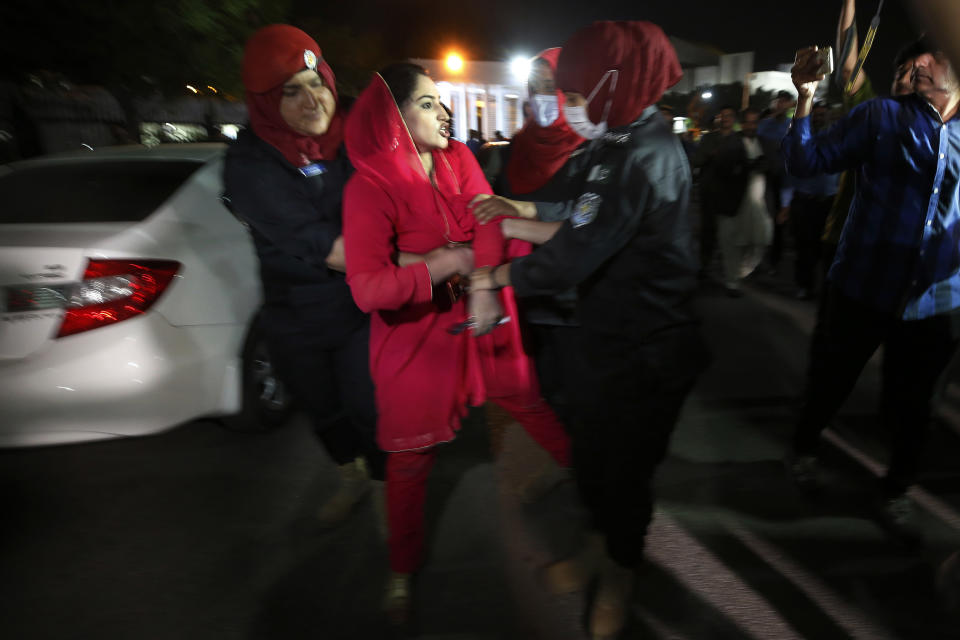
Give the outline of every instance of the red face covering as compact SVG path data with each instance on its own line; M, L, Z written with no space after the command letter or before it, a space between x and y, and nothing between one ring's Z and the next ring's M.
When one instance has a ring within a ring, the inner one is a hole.
M584 140L568 126L563 115L564 94L557 90L560 113L556 121L549 126L543 128L533 118L512 138L510 159L507 168L507 177L511 190L521 194L530 193L544 186L565 163L571 154ZM555 75L561 48L551 48L540 53L536 58L546 60Z
M557 84L560 90L580 93L587 98L603 78L603 83L588 105L588 115L593 122L601 123L607 101L612 100L606 119L609 128L627 125L632 122L649 106L656 103L667 89L676 84L682 76L682 71L674 49L660 27L650 22L638 21L601 21L577 31L563 47L558 63ZM606 73L611 70L618 71L615 91L611 95L612 77Z
M334 100L338 102L335 77L315 41L302 31L289 25L271 25L261 29L251 36L246 45L243 64L243 78L251 127L256 135L278 149L290 163L297 167L305 166L312 161L335 158L343 139L343 121L339 107L332 117L327 132L318 136L301 135L288 126L280 114L280 104L284 83L299 72L309 68L308 62L315 60L315 68L333 94Z

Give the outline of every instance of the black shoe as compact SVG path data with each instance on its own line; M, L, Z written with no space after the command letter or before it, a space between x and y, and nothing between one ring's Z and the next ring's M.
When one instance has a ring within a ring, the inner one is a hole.
M803 495L812 496L820 494L823 490L822 471L820 461L816 456L807 455L790 456L786 461L787 471L794 484Z
M915 545L922 542L922 533L919 527L915 504L906 493L902 493L881 498L877 506L877 517L882 527L900 541L910 545Z

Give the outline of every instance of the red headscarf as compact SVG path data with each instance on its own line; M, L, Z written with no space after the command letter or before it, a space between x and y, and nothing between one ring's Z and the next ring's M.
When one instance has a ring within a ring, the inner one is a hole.
M474 219L465 206L467 194L461 194L459 179L448 159L445 150L433 151L434 175L438 188L434 188L424 168L412 138L386 82L380 74L374 74L370 83L353 104L346 126L346 145L350 159L357 171L375 180L395 199L407 203L412 210L435 216L438 224L443 224L448 242L467 242L473 237ZM451 140L451 145L460 143Z
M652 23L643 21L600 21L579 30L564 45L558 62L557 85L560 90L577 92L587 97L610 69L618 72L615 92L606 121L610 128L626 125L634 121L646 107L656 103L667 89L677 83L683 75L675 50L660 27ZM602 120L604 108L610 96L611 80L609 76L587 107L591 121L598 123Z
M242 72L251 127L257 136L274 146L297 168L316 160L330 159L335 156L343 140L343 120L339 109L335 112L325 133L318 136L308 136L297 133L286 124L279 111L284 83L300 71L314 67L333 94L334 100L338 102L335 77L330 67L322 57L320 48L314 40L303 31L289 25L275 24L260 29L249 38L245 47Z
M540 126L533 118L513 137L511 144L511 155L506 171L510 189L514 192L522 194L533 192L546 184L565 163L571 154L584 140L568 126L563 115L564 95L561 91L557 91L560 112L556 121L547 127ZM550 48L538 54L537 59L546 60L555 75L557 70L557 61L560 55L560 48Z

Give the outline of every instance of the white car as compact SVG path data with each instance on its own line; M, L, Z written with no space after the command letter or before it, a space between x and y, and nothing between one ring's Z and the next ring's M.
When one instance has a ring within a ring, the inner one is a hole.
M224 144L115 148L46 157L0 166L0 446L57 444L155 433L202 416L222 416L238 429L277 425L288 415L290 402L273 375L256 323L262 298L256 254L249 233L221 202Z

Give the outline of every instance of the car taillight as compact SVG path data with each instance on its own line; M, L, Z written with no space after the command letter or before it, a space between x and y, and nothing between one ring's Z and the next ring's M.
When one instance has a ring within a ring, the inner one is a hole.
M81 282L70 286L63 291L66 312L57 336L59 338L118 322L140 314L149 309L168 286L181 266L179 262L166 260L112 260L90 259Z

